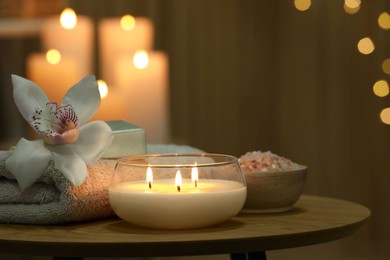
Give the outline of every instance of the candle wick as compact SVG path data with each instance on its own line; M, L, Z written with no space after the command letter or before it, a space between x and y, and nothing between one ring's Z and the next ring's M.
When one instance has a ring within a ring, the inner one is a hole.
M148 182L149 189L153 188L152 187L151 181Z
M195 184L195 187L199 186L198 185L198 181L196 180L194 180Z
M177 191L180 192L181 190L181 188L179 184L177 187Z

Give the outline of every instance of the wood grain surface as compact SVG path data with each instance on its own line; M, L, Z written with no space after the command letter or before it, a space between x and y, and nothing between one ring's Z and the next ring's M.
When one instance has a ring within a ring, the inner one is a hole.
M316 244L330 241L342 238L351 234L370 216L370 211L365 207L358 204L337 199L307 195L303 195L290 212L274 214L240 214L230 220L215 226L207 228L190 230L155 230L138 227L127 223L117 218L105 220L53 226L16 225L0 224L0 252L12 254L70 256L150 257L155 256L175 256L232 253L262 251Z

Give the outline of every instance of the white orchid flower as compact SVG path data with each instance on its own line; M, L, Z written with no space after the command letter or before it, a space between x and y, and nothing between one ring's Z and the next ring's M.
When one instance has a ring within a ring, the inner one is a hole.
M63 98L61 106L49 101L45 93L33 82L16 75L12 75L13 93L15 102L20 112L24 118L43 139L31 141L22 138L18 143L15 149L6 162L6 169L13 174L22 190L31 185L43 174L50 161L54 161L54 167L60 170L68 180L75 185L79 185L83 183L88 174L87 165L97 161L112 142L113 138L111 128L103 121L86 122L95 114L100 105L100 96L95 76L87 76L69 90Z

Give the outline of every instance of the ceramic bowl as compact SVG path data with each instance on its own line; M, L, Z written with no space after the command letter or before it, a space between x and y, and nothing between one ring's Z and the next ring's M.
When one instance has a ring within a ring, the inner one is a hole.
M241 213L272 213L288 211L292 209L294 204L300 197L304 189L307 175L307 166L299 166L299 168L293 170L279 171L248 172L243 174L245 175L247 186L247 198Z

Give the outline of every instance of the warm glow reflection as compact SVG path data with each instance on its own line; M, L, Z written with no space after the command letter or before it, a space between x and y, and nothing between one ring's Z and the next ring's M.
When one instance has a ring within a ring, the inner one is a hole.
M384 12L379 16L378 21L379 26L383 29L390 29L390 15L386 12Z
M108 87L105 81L103 80L97 80L99 92L100 92L101 99L105 98L108 94Z
M365 55L369 54L373 52L375 48L374 44L370 38L369 37L365 37L359 41L357 46L360 53L365 54Z
M59 51L55 49L51 49L47 51L46 55L46 59L48 62L49 63L54 65L59 63L61 60L61 55Z
M143 50L140 50L136 52L133 58L133 62L134 66L138 69L144 69L148 66L149 60L148 54L147 52Z
M62 27L69 30L74 28L76 26L77 22L77 18L76 14L74 10L70 8L65 8L61 14L60 18L60 22Z
M311 0L294 0L294 5L297 10L301 11L305 11L309 9L311 5Z
M126 31L131 31L135 26L136 22L134 17L130 15L125 15L123 16L122 17L120 21L121 27L121 28Z
M175 181L175 186L176 186L178 191L182 190L181 189L182 183L182 179L181 174L179 169L176 174Z
M383 72L389 75L390 75L390 58L386 58L388 59L384 60L382 64L382 68Z
M388 124L390 125L390 107L388 108L386 108L382 110L380 114L380 118L383 123Z
M387 82L388 81L383 80L379 80L374 84L373 89L374 94L379 97L384 97L388 95L389 93L389 86Z
M361 0L345 0L344 3L344 4L347 8L354 9L359 8L361 4Z

